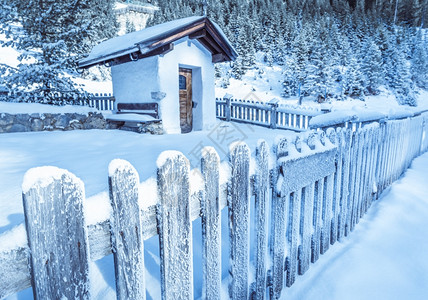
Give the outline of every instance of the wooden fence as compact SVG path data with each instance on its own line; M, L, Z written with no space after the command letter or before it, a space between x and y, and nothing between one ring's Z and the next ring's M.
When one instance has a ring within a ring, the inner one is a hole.
M277 101L272 101L265 103L247 100L240 100L229 98L216 98L216 114L217 118L228 121L233 121L253 124L268 127L275 129L286 129L296 131L305 131L309 129L309 122L312 117L322 114L324 112L312 109L300 109L295 107L284 105L279 105Z
M208 146L202 150L199 172L203 182L197 189L191 189L189 160L180 152L166 151L159 156L157 163L157 204L142 210L139 205L139 177L133 166L126 161L114 160L109 167L110 200L113 212L111 218L96 224L85 225L83 216L84 186L80 180L65 170L49 167L31 169L24 179L23 198L28 246L14 248L0 253L0 299L32 285L36 299L90 298L88 266L90 260L96 260L110 253L114 253L117 299L145 299L144 260L143 240L158 235L160 246L161 290L163 299L193 299L192 221L202 217L202 239L203 299L221 299L221 248L229 248L229 280L228 299L278 299L286 286L291 286L299 275L303 275L331 245L349 235L375 199L408 168L413 158L428 150L428 113L409 118L373 122L357 129L339 127L301 133L294 140L280 139L271 149L265 141L259 141L252 156L246 143L240 142L230 145L227 183L219 184L220 162L215 149ZM221 210L228 207L229 239L221 240ZM250 231L250 222L254 224L254 236Z

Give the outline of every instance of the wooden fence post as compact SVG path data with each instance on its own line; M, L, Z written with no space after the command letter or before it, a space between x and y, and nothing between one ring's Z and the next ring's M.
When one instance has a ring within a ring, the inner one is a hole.
M279 100L275 98L268 102L268 104L270 107L270 128L275 129L277 128L277 112L278 104Z
M281 194L280 188L278 189L276 180L278 179L279 165L277 164L274 168L273 189L272 193L271 228L271 234L270 249L272 260L272 286L270 292L271 299L279 299L283 288L284 270L285 259L286 239L286 223L287 219L286 212L286 197ZM277 160L282 157L288 156L288 139L282 138L275 147L276 157Z
M113 210L110 224L112 247L112 251L114 256L117 299L145 299L146 293L145 284L144 248L141 223L141 212L138 201L139 195L139 177L137 172L133 166L127 161L116 159L111 162L109 166L109 184L110 200Z
M230 94L226 94L224 97L225 102L226 100L225 109L225 120L229 122L231 121L231 103L232 95Z
M256 166L255 189L255 195L256 237L256 278L255 293L256 299L261 300L265 299L266 287L266 257L268 237L267 225L268 223L267 219L269 208L269 168L268 164L269 156L269 149L267 143L263 140L259 140L256 150Z
M229 220L230 248L230 267L229 272L231 276L231 281L229 287L229 298L233 300L244 299L248 299L248 278L249 256L249 173L250 151L248 146L244 143L237 143L231 144L230 149L231 178L230 195L228 198Z
M342 155L342 168L343 170L342 174L342 178L340 202L340 212L338 220L338 240L341 241L345 235L346 231L348 211L349 209L349 184L350 174L349 176L350 168L351 151L352 135L350 129L342 129L343 136Z
M157 209L158 228L160 244L161 289L162 295L162 299L166 300L171 299L193 299L193 278L192 233L190 213L189 161L185 158L183 154L177 151L165 151L158 157L157 164L158 168L157 173L159 203Z
M67 171L53 167L31 168L24 177L23 190L23 201L28 242L31 251L30 258L33 292L35 299L90 299L89 286L89 252L87 230L83 210L84 186L80 179Z
M202 220L203 267L203 287L202 298L207 299L220 299L221 291L221 232L219 194L219 166L220 160L216 151L211 147L206 147L202 149L201 169L204 181L204 191L201 202Z
M313 226L314 230L313 232L311 246L312 244L312 249L311 262L314 263L317 261L320 255L321 247L321 238L323 223L322 215L323 209L323 204L325 196L324 194L325 190L324 185L325 187L325 178L322 178L315 183L314 198L314 207ZM320 141L325 139L325 134L322 130L321 133L317 137Z
M334 195L332 209L333 216L332 217L331 228L331 232L330 243L333 244L337 241L338 235L338 222L340 211L340 201L342 192L342 167L343 143L343 133L342 128L338 127L336 131L331 128L327 130L327 134L331 142L337 146L338 150L336 156L336 169L334 177Z
M302 197L302 189L299 188L297 191L293 190L288 190L282 191L286 197L287 201L289 201L288 211L289 227L287 231L288 233L288 250L286 261L286 286L289 287L294 283L297 275L298 267L298 251L300 231L300 220ZM296 137L295 142L290 146L296 149L293 151L301 152L301 141L300 137Z

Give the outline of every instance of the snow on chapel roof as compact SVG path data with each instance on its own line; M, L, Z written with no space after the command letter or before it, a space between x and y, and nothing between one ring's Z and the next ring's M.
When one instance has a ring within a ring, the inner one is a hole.
M213 54L213 63L235 60L238 55L219 26L204 16L195 16L176 20L161 24L107 40L94 47L89 56L79 61L79 68L87 68L99 64L115 65L146 57L167 53L173 49L173 42L187 36L191 39L196 39Z

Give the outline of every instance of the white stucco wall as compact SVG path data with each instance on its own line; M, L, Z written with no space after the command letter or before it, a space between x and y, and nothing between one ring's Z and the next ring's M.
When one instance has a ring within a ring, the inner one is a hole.
M160 91L165 92L166 96L161 102L162 118L164 126L168 133L181 133L179 115L179 88L178 84L179 72L180 67L192 69L192 95L193 101L197 103L196 108L193 108L193 130L207 130L211 128L215 125L215 101L214 78L214 66L212 63L212 57L210 52L196 41L185 38L174 43L174 50L159 58L159 75Z
M162 92L167 95L159 102L159 108L164 130L168 133L180 133L179 94L179 67L192 69L192 100L198 104L193 109L193 130L208 130L214 126L216 121L215 110L214 69L211 53L197 41L184 38L174 43L174 50L162 56L158 56L118 65L112 67L113 92L117 103L154 102L151 96L152 92Z
M155 92L159 91L158 59L156 55L155 57L151 57L118 65L112 66L111 70L112 74L113 92L117 103L153 102L151 96L151 92Z

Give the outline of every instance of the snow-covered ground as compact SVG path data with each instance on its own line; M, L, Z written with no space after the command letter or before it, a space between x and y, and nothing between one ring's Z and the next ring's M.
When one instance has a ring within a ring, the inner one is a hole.
M271 144L277 135L294 135L294 133L283 131L274 131L266 128L230 123L219 122L212 131L194 132L183 135L165 135L161 136L143 135L130 132L114 130L97 130L58 132L13 133L0 135L0 235L5 234L10 237L8 245L0 245L0 250L17 244L25 243L25 239L17 239L22 236L24 219L21 195L21 185L25 172L32 167L51 165L69 170L85 182L86 197L85 208L88 223L93 223L108 217L110 213L108 195L108 164L115 158L125 159L132 163L139 173L145 195L152 192L156 174L156 159L163 150L178 150L185 154L193 167L199 166L200 162L199 154L202 146L210 145L216 148L222 160L227 160L228 145L235 140L242 140L248 143L253 153L258 139L263 138ZM93 266L91 279L94 299L115 299L113 259L109 256L96 262ZM149 271L147 275L149 291L153 299L158 299L159 290L159 272L158 243L155 237L145 242L146 260ZM31 299L33 293L28 289L9 299ZM195 221L193 225L200 228L200 221ZM195 294L202 292L200 284ZM200 283L200 277L194 280Z
M428 225L428 173L428 153L416 160L403 178L392 185L372 207L351 235L343 242L335 244L303 277L299 277L291 288L284 288L283 299L423 299L428 293L428 242L426 238ZM219 127L209 132L195 132L184 135L167 135L161 136L141 135L129 132L92 130L86 131L18 133L0 135L0 233L18 237L24 220L21 196L21 185L24 174L29 168L46 165L52 165L67 169L82 179L85 184L88 222L93 222L108 215L107 171L109 162L115 158L122 158L131 162L139 172L141 181L148 186L155 175L157 156L164 150L179 150L186 155L195 167L198 163L195 154L201 145L212 145L217 149L223 160L227 159L227 146L230 141L238 138L246 141L253 150L259 138L265 138L271 145L276 135L293 133L243 125L218 123ZM93 299L115 299L113 258L109 256L95 262L90 269ZM151 300L159 297L159 259L157 237L145 242L148 287ZM31 289L27 289L7 299L32 299ZM200 279L196 277L196 295L200 294ZM223 267L227 262L227 250L223 255ZM200 228L200 221L194 221L193 227ZM11 244L25 242L25 240L11 241ZM7 233L16 229L16 235ZM225 210L222 215L227 219ZM226 131L232 134L224 136ZM225 226L222 231L227 234ZM0 248L9 246L1 244Z

